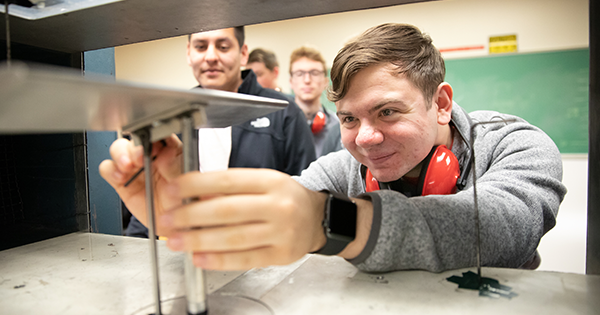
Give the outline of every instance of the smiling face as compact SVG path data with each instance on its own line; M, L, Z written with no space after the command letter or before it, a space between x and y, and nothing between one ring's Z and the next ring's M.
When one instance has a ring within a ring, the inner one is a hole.
M426 157L434 145L445 144L450 148L451 134L449 125L451 109L451 89L448 85L441 84L431 101L431 107L427 110L427 103L421 91L402 74L395 74L392 64L385 63L371 66L359 71L351 80L348 92L342 99L336 102L337 114L340 120L342 141L345 147L359 162L368 167L375 178L380 181L387 182L397 180L414 169L409 175L413 176L422 160ZM446 85L450 90L450 99L445 98L442 105L438 104L440 93L445 94Z
M248 50L246 45L240 47L235 35L234 28L197 33L191 35L187 48L187 54L188 64L192 67L193 73L199 84L205 88L225 91L236 92L242 81L240 69L242 65L245 65L248 58Z

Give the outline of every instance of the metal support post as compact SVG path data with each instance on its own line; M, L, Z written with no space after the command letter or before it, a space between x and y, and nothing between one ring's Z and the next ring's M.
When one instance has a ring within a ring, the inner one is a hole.
M135 132L143 147L144 155L145 183L146 200L148 236L150 244L150 250L152 266L153 285L155 305L155 315L161 315L160 284L159 277L158 262L156 238L155 226L154 205L152 178L152 159L151 155L152 149L152 144L150 140L150 131L148 127Z
M187 252L186 254L184 266L186 290L187 308L188 314L195 315L207 314L206 293L206 287L204 270L193 265L193 252ZM183 163L182 172L199 171L198 133L195 127L194 119L191 112L180 117L183 148ZM183 200L184 204L192 202L192 199Z

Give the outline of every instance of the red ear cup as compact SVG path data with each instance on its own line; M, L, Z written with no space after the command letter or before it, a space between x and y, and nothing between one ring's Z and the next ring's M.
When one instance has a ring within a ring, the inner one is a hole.
M457 189L457 180L460 174L460 167L457 158L444 144L433 148L423 163L417 186L407 187L407 184L402 184L404 180L400 179L394 182L385 183L384 188L396 190L408 196L442 195L455 193ZM366 192L372 192L380 189L380 184L373 176L368 168L365 175L365 184Z
M421 176L423 180L421 196L432 195L437 195L452 194L456 192L456 188L457 180L460 174L460 168L458 160L452 152L444 145L440 145L435 150L429 161L426 172L423 178L423 172Z
M320 111L316 113L316 114L312 121L311 128L312 133L315 134L319 133L324 127L326 123L326 117L324 113Z
M372 192L380 189L379 183L373 176L369 169L367 169L365 177L365 182L366 192Z

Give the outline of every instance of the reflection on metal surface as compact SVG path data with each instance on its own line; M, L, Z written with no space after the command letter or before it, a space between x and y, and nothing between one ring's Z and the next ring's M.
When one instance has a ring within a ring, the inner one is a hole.
M266 304L260 300L244 296L211 294L207 299L210 315L230 315L234 314L239 315L271 315L276 313ZM162 301L162 309L165 314L174 315L187 315L185 296L180 296L172 299ZM147 315L152 313L153 305L149 305L135 312L130 315Z
M288 102L236 93L199 89L188 90L157 87L139 84L116 82L111 78L88 75L84 78L80 72L69 69L44 66L34 66L13 62L12 67L0 66L0 98L2 102L0 109L0 133L34 133L79 132L85 129L119 131L125 126L150 118L167 117L172 112L182 108L200 106L204 108L206 120L200 127L224 127L244 122L251 117L259 117L286 107Z
M122 1L124 0L28 0L34 5L30 7L26 7L14 4L10 4L9 14L21 18L29 20L35 20L72 12L85 9L116 2ZM0 9L0 12L5 12L5 9Z
M243 276L231 281L215 292L222 295L235 295L240 292L244 292L244 296L251 298L259 299L274 288L287 280L289 284L294 282L292 274L307 260L310 258L310 255L305 255L304 257L291 264L283 266L273 266L262 268L254 268L244 273Z
M447 278L448 281L458 284L458 288L474 290L479 290L479 295L495 298L502 297L510 299L519 295L513 292L511 287L500 284L498 280L490 278L483 277L470 271L463 273L463 277L453 276Z

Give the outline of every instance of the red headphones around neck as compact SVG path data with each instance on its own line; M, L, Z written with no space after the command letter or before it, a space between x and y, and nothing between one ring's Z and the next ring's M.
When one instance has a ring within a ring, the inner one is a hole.
M312 120L308 120L308 123L310 127L313 134L317 134L318 133L323 129L326 124L326 116L324 112L318 111L315 115Z
M372 176L371 171L367 169L365 177L365 186L367 193L381 189L390 189L398 191L410 197L416 196L454 194L457 189L457 182L461 173L459 163L455 155L445 145L433 146L428 156L424 159L419 178L417 179L416 184L410 183L405 179L401 178L393 182L385 183L380 183Z

